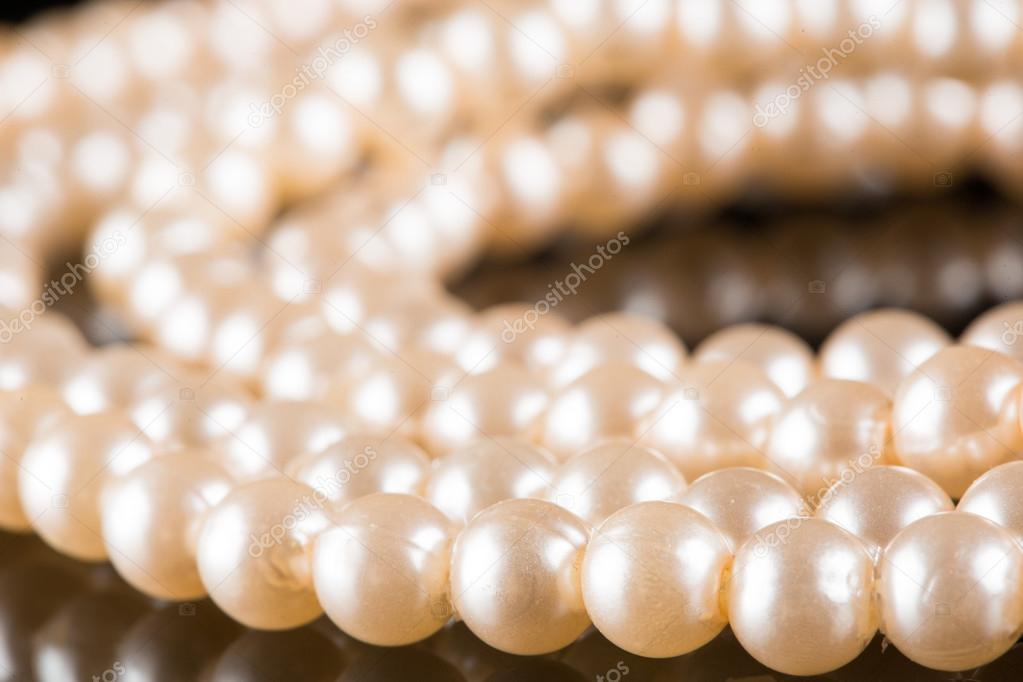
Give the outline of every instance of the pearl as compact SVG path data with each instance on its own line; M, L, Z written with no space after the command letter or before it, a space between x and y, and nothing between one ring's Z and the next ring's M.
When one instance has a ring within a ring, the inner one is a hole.
M321 401L326 399L332 386L341 377L348 378L359 375L379 356L369 343L359 333L341 334L325 332L314 336L295 339L277 345L264 360L259 372L259 385L264 399L300 401L304 400Z
M422 418L422 440L432 455L439 456L469 445L480 439L504 436L520 436L531 440L538 428L538 422L548 405L549 398L542 383L526 370L514 365L502 364L485 373L467 376L447 393L442 391L433 396Z
M686 349L673 332L662 323L642 316L626 313L612 313L593 317L580 324L571 334L563 360L552 371L552 381L554 385L565 386L597 366L610 361L620 361L635 365L657 379L668 381L680 370L686 356Z
M468 373L481 373L489 370L501 363L517 363L528 369L542 371L551 369L560 361L564 354L569 325L562 319L553 313L540 314L539 308L525 304L508 304L487 309L479 314L473 329L464 340L457 352L456 361Z
M452 524L439 510L420 498L408 495L381 493L359 498L337 515L335 526L321 534L316 543L313 562L313 577L317 596L331 620L346 633L365 642L381 646L401 646L422 640L437 632L451 617L448 579L453 535Z
M679 383L669 391L656 411L638 427L642 443L668 456L679 468L687 480L693 480L710 471L737 466L765 467L764 449L769 433L770 422L781 410L785 397L763 371L750 363L736 361L729 363L707 363L692 365L684 372Z
M801 495L781 478L769 472L745 467L733 467L710 472L697 479L679 496L678 501L700 512L712 521L725 538L733 552L761 529L776 522L808 515Z
M978 476L997 465L1012 459L1023 449L1023 436L1020 432L1018 386L1023 380L1023 365L1008 357L985 349L963 346L952 346L941 351L922 365L901 384L894 400L893 419L896 456L899 462L929 476L954 498L959 498Z
M701 363L706 362L726 363L736 360L744 360L761 368L786 396L793 397L802 391L811 381L816 373L815 358L812 351L806 343L794 334L778 327L761 324L740 324L727 327L706 338L695 351L694 360Z
M583 601L580 580L580 566L589 531L584 522L557 505L539 500L523 499L500 502L476 515L457 538L452 552L451 575L451 592L456 611L473 633L489 645L507 653L529 655L548 653L562 648L575 641L590 624Z
M222 465L239 481L281 475L292 461L303 455L320 452L340 440L351 431L351 426L338 410L319 403L299 401L266 401L254 405L247 418L236 431L223 438L216 448Z
M155 598L177 600L198 599L207 594L196 568L195 550L203 514L227 495L233 484L227 473L214 462L210 454L202 451L186 450L150 460L125 475L110 482L104 491L101 506L101 524L103 540L112 563L122 577L135 588Z
M289 475L312 488L330 502L333 508L339 510L353 500L376 492L420 494L429 474L430 462L425 452L411 442L395 435L385 437L359 433L347 435L344 439L320 452L305 455L294 460L286 470Z
M596 628L614 644L633 654L659 658L678 656L694 650L714 639L727 625L727 616L721 595L732 554L724 538L707 518L686 506L662 501L647 501L625 508L609 517L595 533L587 549L582 566L582 587L585 604Z
M901 531L886 548L880 568L877 588L883 633L906 657L926 667L948 671L960 671L979 667L999 657L1013 646L1023 631L1023 592L1018 588L1023 581L1023 553L1009 532L990 521L974 514L949 512L921 518Z
M31 526L22 509L17 490L21 458L27 446L35 437L44 433L61 420L70 415L70 411L54 389L40 385L31 385L19 390L0 392L0 528L16 532L30 530Z
M938 325L918 314L898 309L882 309L854 316L835 329L821 347L819 358L821 372L824 376L870 383L893 394L901 381L937 352L951 343L950 337Z
M657 408L664 393L663 383L635 366L621 362L608 362L596 367L561 390L554 398L544 420L541 442L557 456L564 459L607 438L632 436L640 422Z
M876 561L884 548L901 530L919 518L955 509L951 499L937 484L916 471L899 466L877 466L858 472L846 479L839 480L821 499L816 516L836 524L858 537L867 547Z
M739 642L755 659L774 670L791 675L814 675L830 672L855 659L868 645L877 630L877 616L873 603L874 576L871 558L857 538L827 521L807 517L796 522L781 521L761 529L756 540L748 542L737 551L728 590L729 622Z
M150 392L171 386L177 381L177 375L181 373L180 365L158 349L132 345L114 345L97 350L66 378L61 390L63 398L72 409L80 414L90 414L129 406L137 399Z
M555 460L548 452L526 441L513 438L499 437L480 441L452 452L435 462L424 492L424 497L454 521L463 525L485 508L508 499L545 497L555 473Z
M206 514L198 540L196 556L200 578L214 602L231 617L249 627L271 630L288 629L311 622L322 613L312 585L311 566L312 547L316 537L330 525L319 494L309 487L283 478L273 478L249 483L236 488Z
M631 439L611 439L574 455L560 465L551 485L549 499L571 511L588 523L597 526L612 514L632 504L644 501L673 499L685 490L686 482L671 463L657 452L635 444Z
M775 420L766 448L766 455L772 469L778 474L789 478L813 506L835 482L876 464L888 462L886 450L890 450L890 426L891 404L889 397L882 389L860 382L822 378L785 404Z
M48 543L62 552L81 560L94 561L106 559L107 555L102 537L100 515L100 495L106 480L126 473L152 457L152 445L125 416L118 413L98 413L91 415L72 415L60 420L29 444L22 457L18 486L22 507L34 530Z
M959 338L962 344L985 348L1005 354L1023 362L1023 343L1019 343L1023 335L1023 302L1015 301L997 306L987 311L972 322Z
M253 399L247 392L228 382L217 382L192 386L182 385L159 388L143 396L128 407L127 413L134 423L154 442L166 447L198 447L210 445L234 432L243 424L252 408Z
M3 345L3 351L0 355L0 390L15 390L31 384L59 385L69 373L78 369L82 361L85 342L81 335L71 322L62 316L50 313L34 319L27 328L15 325L15 317L5 314L0 317L0 322L6 323L0 332L0 341Z
M959 500L957 509L984 517L1007 529L1016 537L1017 541L1023 542L1023 507L1020 503L1019 492L1023 487L1023 461L1014 461L997 466L975 480Z

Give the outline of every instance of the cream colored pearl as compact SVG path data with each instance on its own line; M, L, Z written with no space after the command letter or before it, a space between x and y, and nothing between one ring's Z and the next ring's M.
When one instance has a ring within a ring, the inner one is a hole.
M715 362L724 363L742 359L760 367L787 397L795 396L813 380L816 371L814 354L807 344L794 334L778 327L751 323L730 326L715 333L704 340L695 351L694 358L696 362Z
M612 313L593 317L580 324L570 335L570 339L562 361L552 371L552 384L559 386L567 385L597 366L610 361L620 361L630 363L663 381L669 381L679 372L686 357L686 348L670 329L656 320L628 313Z
M334 527L323 533L316 542L313 563L313 577L317 595L327 614L345 633L365 642L381 646L401 646L422 640L437 632L451 618L449 575L453 528L451 521L437 509L420 498L408 495L381 493L357 499L339 513Z
M532 439L538 428L537 424L550 400L543 385L536 377L518 366L503 364L483 374L467 376L447 393L443 392L433 395L422 420L422 440L432 455L438 456L469 445L480 439L502 436L514 436Z
M556 651L575 641L590 624L583 601L580 582L580 564L588 539L588 528L584 522L559 506L539 500L523 499L500 502L476 515L458 537L453 548L451 571L451 592L456 611L473 633L489 645L508 653L530 655Z
M1005 528L1013 534L1019 542L1023 542L1023 504L1020 499L1020 491L1023 491L1023 461L1014 461L997 466L975 480L959 501L956 509L984 517Z
M36 383L59 386L68 374L80 367L86 343L72 323L62 316L48 313L31 321L27 327L17 318L20 326L15 325L15 319L5 315L2 319L8 324L7 333L0 332L0 339L3 343L3 351L0 355L0 390L14 390Z
M68 376L62 387L63 398L72 409L80 414L88 414L127 407L142 396L157 390L173 386L179 379L182 373L180 365L165 353L150 347L124 344L105 347L98 350Z
M1023 436L1020 432L1018 386L1023 380L1023 365L1008 357L985 349L963 346L952 346L941 351L922 365L900 385L894 401L893 417L896 457L902 463L930 477L954 498L958 498L976 478L989 469L1014 458L1023 448Z
M633 436L640 422L657 408L664 394L664 383L631 364L613 361L598 366L564 388L555 396L545 416L541 443L561 459L567 458L607 438Z
M680 502L700 512L712 521L725 538L733 552L762 528L778 521L796 518L807 515L805 504L799 493L780 477L766 471L744 467L733 467L710 472L697 479L677 498Z
M0 392L0 528L16 532L29 530L31 526L22 509L18 494L18 483L21 458L28 444L38 435L42 435L59 421L69 416L70 411L56 390L42 385L33 384L19 390Z
M765 449L770 468L780 475L789 478L800 492L806 496L811 506L816 506L823 495L836 481L874 465L889 461L891 403L887 394L879 388L860 382L831 379L821 379L787 402L775 420Z
M975 319L963 333L959 339L962 344L990 349L1010 356L1019 361L1023 361L1023 302L1013 301L994 307Z
M311 566L312 547L316 537L330 525L318 493L306 486L281 477L248 483L236 488L205 515L197 545L197 561L200 578L215 603L234 619L249 627L271 630L294 628L312 621L322 613L312 585Z
M185 450L151 460L109 483L103 493L101 508L102 535L111 561L121 576L135 588L155 598L180 600L201 598L207 593L198 575L195 553L201 521L205 512L223 499L231 489L233 483L227 473L214 462L211 453L194 450Z
M555 366L564 356L569 326L562 318L551 312L541 315L535 307L527 304L507 304L490 308L480 313L470 332L457 351L456 360L465 371L476 374L487 371L502 363L516 363L529 369L543 372Z
M128 414L133 421L150 439L164 447L200 447L207 446L237 430L245 421L253 405L253 399L247 392L229 383L216 382L205 384L197 381L194 387L182 384L157 389L146 394L128 407Z
M60 420L30 444L22 457L18 488L23 510L36 532L47 542L62 552L83 560L103 560L107 555L101 532L100 507L101 490L108 479L125 474L152 456L152 445L127 418L119 413L99 413L91 415L72 415Z
M598 630L616 645L633 654L660 658L678 656L694 650L715 638L727 625L727 616L721 595L732 556L725 539L707 518L686 506L670 502L650 501L633 505L614 514L599 527L587 548L582 567L583 595L588 612Z
M425 452L411 442L396 435L384 436L355 433L320 452L302 456L293 461L286 470L289 475L312 488L329 501L333 508L339 510L353 500L376 492L421 494L429 473L430 462Z
M347 378L360 375L371 362L378 360L378 354L360 333L342 334L325 332L318 335L291 340L280 344L270 352L260 368L259 383L263 397L272 400L308 400L321 401L326 399L332 385L341 377Z
M808 518L797 521L781 521L760 530L755 541L748 542L737 551L728 592L729 619L733 632L746 651L763 664L782 673L797 675L814 675L830 672L855 659L868 645L877 630L877 616L873 602L873 564L862 544L852 535L827 521Z
M684 372L679 383L668 392L658 408L639 428L643 443L663 453L677 465L687 480L694 480L708 471L736 466L765 467L764 449L767 440L771 421L780 412L785 396L760 369L749 363L737 361L729 363L708 363L692 365Z
M340 414L340 410L319 403L299 401L267 401L255 405L244 423L234 432L224 437L215 449L221 458L221 464L239 481L280 475L292 461L303 455L320 452L340 440L351 431L351 424Z
M868 548L876 561L884 548L899 531L919 518L954 509L951 499L938 485L922 474L902 466L879 466L852 473L849 477L841 479L822 497L816 516L836 524L858 537Z
M819 357L821 373L828 377L872 383L893 395L902 380L937 352L951 343L950 337L939 326L919 314L897 309L881 309L854 316L835 329L822 346Z
M544 497L554 477L556 463L552 455L524 440L504 437L483 440L454 451L435 462L424 493L425 498L458 524L463 525L479 512L492 505L508 499Z
M905 656L926 667L949 671L960 671L979 667L999 657L1013 646L1023 631L1023 592L1018 588L1023 582L1023 553L1009 532L984 518L969 513L949 512L922 518L901 531L886 548L881 563L877 588L883 633Z
M597 526L615 512L632 504L644 501L673 499L682 493L686 486L685 480L673 465L657 452L635 444L631 439L615 438L589 448L569 458L559 466L551 485L549 499L571 511L588 523Z

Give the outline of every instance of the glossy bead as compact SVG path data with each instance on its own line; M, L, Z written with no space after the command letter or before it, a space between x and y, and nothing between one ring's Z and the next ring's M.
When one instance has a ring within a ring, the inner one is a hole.
M359 333L341 334L325 332L314 336L300 338L278 344L268 355L262 363L259 381L262 393L267 400L309 400L322 401L327 398L331 387L341 376L346 379L361 374L379 355Z
M760 367L787 397L795 396L813 380L816 371L814 354L808 345L796 335L775 326L750 323L729 326L709 336L697 348L694 354L695 362L715 362L724 363L736 360L742 360Z
M737 552L728 591L729 619L733 632L746 651L763 664L779 672L795 675L815 675L832 671L855 659L868 645L877 630L877 616L873 602L874 577L872 560L857 538L823 519L805 518L798 522L782 521L760 530L755 541L746 542Z
M401 646L425 639L440 629L451 617L449 578L453 525L445 515L421 498L408 495L380 493L357 499L338 514L334 526L320 535L316 543L313 562L313 577L317 596L331 620L346 633L365 642L381 646Z
M1023 505L1020 500L1020 492L1023 488L1023 461L1014 461L997 466L975 480L963 495L956 508L960 511L972 513L988 519L1005 528L1015 536L1018 542L1023 543Z
M541 442L557 456L564 459L607 438L633 436L640 422L656 409L664 394L664 384L634 365L615 361L599 365L559 391L553 400L545 416Z
M609 517L595 533L586 551L582 566L583 595L588 612L598 630L614 644L633 654L658 658L678 656L699 648L717 636L727 624L727 616L721 595L732 555L724 538L707 518L686 506L671 502L649 501L625 508Z
M959 671L980 667L1004 654L1023 633L1023 592L1018 588L1023 581L1023 552L1007 530L982 517L967 513L951 512L921 518L901 531L884 550L877 587L883 633L905 656L926 667L948 671Z
M563 358L569 326L560 316L551 312L542 315L539 307L525 304L507 304L490 308L480 313L468 335L458 349L456 360L465 371L475 374L488 371L500 364L513 363L529 369L543 372L555 366Z
M600 364L610 361L620 361L635 365L652 376L663 381L669 381L679 372L686 357L686 349L674 333L662 323L646 317L627 313L611 313L593 317L580 324L570 335L564 358L552 371L552 381L554 385L561 386L567 385Z
M938 485L922 474L902 466L879 466L852 473L847 479L839 480L821 499L816 516L836 524L860 538L877 561L884 548L899 531L919 518L954 509L951 499Z
M0 329L0 340L3 344L3 351L0 355L0 390L15 390L33 383L40 383L59 386L68 374L78 369L82 361L86 343L72 323L62 316L50 313L31 320L28 325L6 317L1 320L7 324Z
M967 345L985 348L1005 354L1023 362L1023 302L1014 301L999 305L987 311L974 320L961 335L960 342Z
M178 600L202 598L206 592L197 572L195 551L201 522L205 512L223 499L231 489L233 482L225 471L214 462L209 452L186 450L153 459L109 483L104 491L101 506L102 535L110 560L121 576L135 588L155 598Z
M642 442L668 456L679 468L687 480L694 480L708 471L738 466L764 467L766 463L763 452L769 433L770 422L780 412L785 396L760 369L749 363L737 361L729 363L705 363L691 365L683 374L680 382L668 392L655 412L638 427Z
M339 510L353 500L377 492L421 494L430 470L430 462L425 452L413 443L397 435L386 436L361 433L353 433L320 452L302 456L293 461L285 470L290 476L314 489L327 500L334 509Z
M814 507L827 490L836 482L876 464L883 464L889 461L891 401L883 390L861 382L830 379L822 379L812 384L785 404L775 420L766 447L766 454L771 470L791 480Z
M678 501L700 512L712 521L725 538L733 552L759 530L778 521L797 518L808 515L801 495L790 485L779 477L766 471L744 467L733 467L710 472L697 479L678 497Z
M119 413L99 413L92 415L72 415L60 420L28 446L22 458L18 489L23 510L36 532L47 542L62 552L83 560L103 560L107 555L101 534L100 496L107 479L125 474L152 456L152 444L127 418Z
M149 347L124 344L105 347L90 355L64 382L62 388L63 398L73 410L81 414L90 414L106 410L126 408L143 395L172 386L182 377L181 366L160 350Z
M292 461L303 455L320 452L340 440L351 431L351 424L340 414L340 410L320 403L297 401L267 401L254 405L247 418L236 431L224 437L214 449L221 458L221 464L238 480L247 480L280 475Z
M128 414L135 424L154 442L166 447L204 447L235 432L246 420L254 402L251 394L232 384L216 382L208 383L195 382L195 386L180 384L154 390L134 401L127 409Z
M322 613L312 585L311 564L313 544L317 536L330 525L322 496L307 486L282 478L273 478L249 483L236 488L205 515L197 544L197 561L200 578L215 603L234 619L249 627L271 630L294 628L312 621Z
M548 405L549 397L542 383L527 371L514 365L502 364L485 373L467 376L447 393L434 395L422 418L422 440L433 456L439 456L482 439L503 436L513 436L533 439L538 429L538 421Z
M560 465L552 482L549 499L571 511L588 523L597 526L615 512L632 504L644 501L674 499L685 489L686 483L675 467L659 453L636 444L630 439L616 438L589 448L569 458Z
M833 378L853 380L873 384L894 395L901 380L940 350L951 343L951 338L937 325L919 314L897 309L881 309L854 316L835 329L820 348L819 361L822 375Z
M504 437L483 440L454 451L434 462L424 494L425 498L458 524L463 525L479 512L492 505L508 499L545 497L555 472L555 459L544 450L523 440Z
M590 624L583 601L580 582L580 566L588 538L588 528L584 522L557 505L539 500L523 499L501 502L476 515L457 538L453 549L451 569L451 593L456 611L472 632L490 646L512 654L531 655L556 651L575 641Z
M893 417L896 456L900 463L917 470L934 480L953 498L959 498L974 480L989 469L1014 458L1023 448L1023 436L1020 431L1018 386L1023 380L1023 365L999 353L975 347L953 346L941 351L922 365L901 384L894 400Z

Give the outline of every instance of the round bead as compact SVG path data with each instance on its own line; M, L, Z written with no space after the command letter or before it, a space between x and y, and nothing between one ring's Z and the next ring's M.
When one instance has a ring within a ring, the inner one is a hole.
M733 552L761 529L775 522L807 515L804 501L798 492L790 485L779 477L766 471L744 467L734 467L707 473L692 483L678 499L682 503L700 512L712 521L725 538Z
M32 320L28 326L18 326L4 315L0 320L8 324L0 332L0 341L3 345L3 351L0 355L0 390L14 390L36 383L59 386L70 373L77 370L83 359L85 343L79 331L63 316L50 313Z
M900 462L930 477L954 498L960 497L974 480L989 469L1012 459L1023 449L1023 436L1020 431L1018 386L1023 380L1023 365L999 353L975 347L953 346L941 351L922 365L901 384L894 400L893 417L896 457Z
M827 490L839 480L876 464L883 464L889 460L891 401L883 390L861 382L831 379L822 379L812 384L785 404L776 418L765 451L771 469L793 482L797 489L815 506Z
M1017 541L1023 542L1023 505L1020 500L1020 491L1023 491L1023 461L1014 461L995 467L977 479L967 490L959 501L957 509L984 517L1007 529L1016 537Z
M201 447L206 446L235 432L244 422L252 408L253 400L247 392L235 386L216 382L193 387L182 385L159 388L144 395L128 407L128 414L136 425L154 442L166 447Z
M481 441L452 452L435 462L425 490L426 499L457 523L463 525L479 512L492 505L508 499L545 497L555 472L555 461L549 453L523 440L500 437Z
M375 492L420 494L430 472L430 462L425 452L413 443L398 436L387 437L361 433L350 435L321 452L303 456L293 461L287 469L289 475L312 488L338 510L351 501Z
M564 354L569 325L556 314L541 315L534 306L525 304L506 304L490 308L480 313L473 325L473 329L459 346L455 359L465 371L474 374L488 371L501 364L516 364L531 370L544 372L555 366L562 358Z
M587 449L570 458L560 465L552 482L549 499L571 511L587 522L595 526L600 524L612 514L632 504L645 501L673 499L685 489L686 483L675 467L660 454L626 439L616 438Z
M200 578L215 603L231 617L249 627L272 630L293 628L312 621L322 613L313 588L311 574L312 547L316 537L330 525L322 500L310 487L282 478L275 478L248 483L236 488L205 516L197 545L197 561Z
M558 650L575 641L590 624L583 601L580 582L580 566L589 531L584 522L557 505L539 500L524 499L501 502L476 515L457 538L453 549L451 569L451 590L456 611L472 632L489 645L509 653L524 655L542 654Z
M275 347L263 362L258 375L262 393L266 399L299 401L304 400L325 400L332 385L340 377L346 378L359 375L371 362L378 360L378 355L367 340L357 333L338 334L331 331L312 336L290 340Z
M921 518L901 531L885 549L879 572L878 589L882 628L885 635L905 656L926 667L948 671L959 671L979 667L1001 656L1014 644L1023 632L1023 592L1018 588L1023 582L1023 553L1009 532L988 520L973 514L950 512Z
M877 630L877 617L873 602L873 562L858 539L835 525L819 519L807 518L797 521L781 521L763 529L757 534L758 540L747 542L737 551L728 592L729 622L738 640L753 657L770 668L790 675L815 675L832 671L855 659L868 645Z
M900 530L916 520L925 516L954 509L951 499L937 484L918 472L901 466L878 466L854 474L837 482L821 499L816 516L834 523L858 537L867 547L876 561L883 549Z
M696 362L714 362L725 363L737 360L742 360L760 367L785 395L791 397L796 395L811 382L816 371L814 354L808 345L794 334L783 329L769 325L749 323L730 326L713 334L703 341L695 351L694 358Z
M588 612L598 630L614 644L633 654L657 658L678 656L694 650L710 641L724 629L727 619L721 593L732 555L724 538L707 518L686 506L671 502L648 501L625 508L608 518L596 532L587 549L582 568L583 595Z
M765 467L766 462L762 450L768 436L770 421L780 412L785 396L760 369L749 363L737 361L729 363L710 363L691 365L683 374L680 384L668 392L660 406L639 428L643 443L667 455L679 468L687 480L693 480L710 471L737 466Z
M125 474L152 456L152 445L127 418L119 413L99 413L92 415L72 415L60 420L28 446L23 456L19 476L19 494L24 512L35 530L44 540L62 552L83 560L102 560L108 556L102 538L100 514L100 493L109 478Z
M1023 302L1015 301L997 306L987 311L972 322L960 337L960 342L967 345L985 348L1005 354L1023 362Z
M200 579L196 565L195 550L203 514L227 495L233 484L227 473L214 463L210 453L186 450L153 459L109 483L104 491L101 506L102 535L111 561L121 576L135 588L155 598L178 600L195 599L204 596L206 591Z
M71 408L80 414L90 414L106 410L125 408L144 395L174 385L181 370L180 365L164 353L156 349L133 345L115 345L99 349L69 375L63 384L62 391L64 399Z
M603 364L590 371L560 391L553 400L544 420L541 443L561 459L569 457L607 438L632 436L641 421L655 410L664 395L664 383L633 365L616 361Z
M453 527L446 515L420 498L408 495L380 493L359 498L337 515L335 526L324 532L316 542L313 563L313 576L316 593L327 615L346 633L365 642L381 646L401 646L425 639L440 629L452 617L448 586Z
M821 347L819 357L820 369L824 376L870 383L894 395L900 381L940 350L951 343L951 338L937 325L919 314L897 309L882 309L854 316L836 328Z
M547 406L549 398L542 383L528 371L513 365L503 364L483 374L467 376L447 394L437 395L427 408L422 422L422 439L428 450L436 457L467 446L480 439L502 436L516 436L532 440L537 430L537 423Z

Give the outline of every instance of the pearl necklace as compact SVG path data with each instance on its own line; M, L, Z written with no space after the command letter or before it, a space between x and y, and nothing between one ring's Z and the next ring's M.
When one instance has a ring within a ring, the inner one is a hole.
M375 14L328 41L359 14L333 14L328 3L309 1L309 23L271 3L167 3L129 19L114 2L38 26L5 50L0 73L22 87L48 61L53 75L15 104L0 144L20 161L0 197L14 219L3 233L27 256L2 269L15 283L0 362L3 527L35 531L61 551L84 560L110 559L129 583L156 597L187 600L207 593L234 619L260 629L294 628L326 612L344 631L371 644L401 645L429 637L456 614L485 642L505 651L530 655L565 647L592 622L609 640L640 656L675 656L703 646L729 623L742 645L767 666L797 675L828 672L857 656L879 627L911 659L942 670L975 667L1004 653L1023 631L1016 452L1021 449L1019 303L997 308L975 322L957 345L925 318L892 310L858 316L836 330L818 356L781 329L748 324L718 332L692 354L659 322L628 314L599 315L572 329L553 309L630 242L618 226L671 201L716 202L763 172L788 177L790 193L842 186L864 168L882 168L900 185L944 180L981 146L982 163L1012 188L1021 135L1010 111L1023 97L1012 70L1015 39L977 2L961 35L950 27L966 5L914 3L876 25L840 58L854 72L827 85L787 88L788 47L766 46L744 64L728 36L764 42L769 33L810 55L845 40L837 27L870 3L774 3L702 14L690 3L612 4L589 13L567 2L517 11L510 25L461 7L398 8L375 42ZM489 249L534 249L570 219L597 241L592 258L572 266L535 305L501 306L474 316L439 283ZM92 218L84 264L38 300L62 296L84 277L146 344L89 350L67 323L35 310L41 275L33 263L76 237L58 225L77 214ZM707 79L680 79L659 65L668 54L713 66ZM901 46L912 45L911 79L878 71ZM973 39L988 49L948 79L951 62ZM621 81L631 86L624 105L603 100L600 88ZM146 54L149 38L179 46L163 61ZM467 36L483 38L489 61L464 51ZM281 204L321 195L275 222ZM284 56L270 78L251 67ZM590 100L565 104L572 82ZM521 119L491 127L511 107Z

